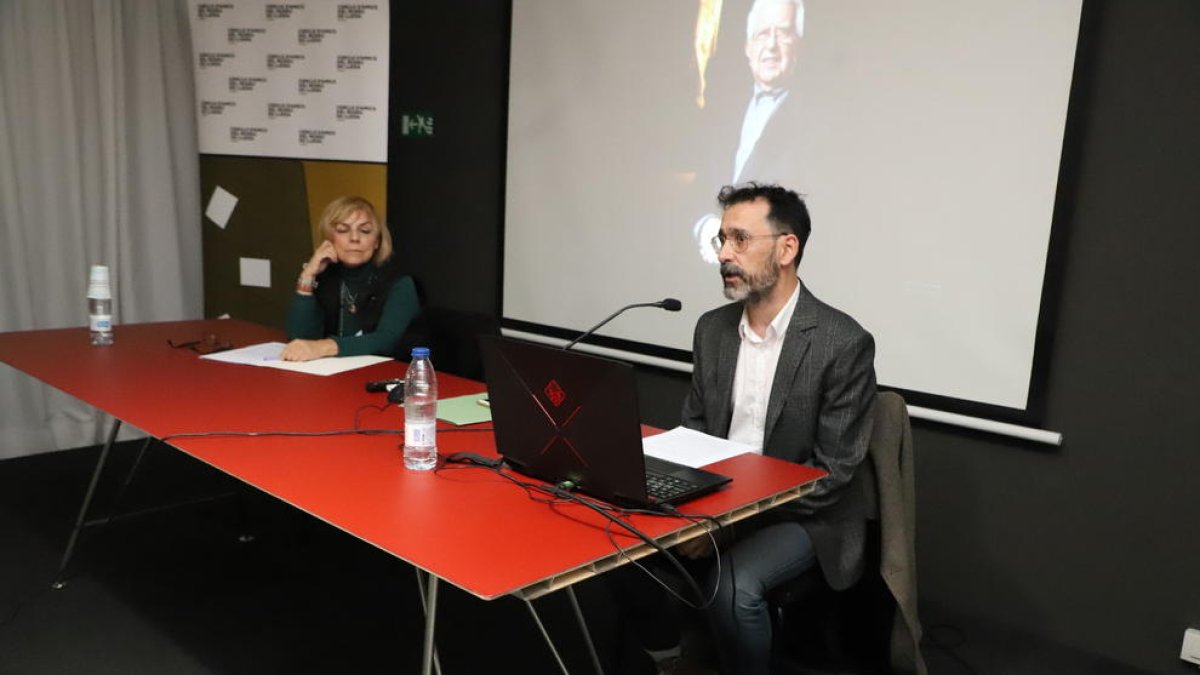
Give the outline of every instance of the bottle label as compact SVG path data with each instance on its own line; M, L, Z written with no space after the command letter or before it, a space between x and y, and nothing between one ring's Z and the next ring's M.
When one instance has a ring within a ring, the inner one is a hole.
M102 315L89 315L89 329L93 332L108 332L112 330L112 317L109 313Z
M436 422L432 422L412 423L406 422L404 427L405 445L411 447L431 447L435 446L436 432Z

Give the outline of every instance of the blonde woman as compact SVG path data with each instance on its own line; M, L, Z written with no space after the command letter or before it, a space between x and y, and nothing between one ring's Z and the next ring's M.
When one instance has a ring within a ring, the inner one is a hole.
M369 201L360 197L347 196L336 199L326 206L319 223L325 238L302 269L288 315L286 325L289 341L283 352L283 360L304 361L330 356L349 356L371 354L391 356L409 324L419 311L419 302L413 279L401 273L392 259L393 248L390 232Z

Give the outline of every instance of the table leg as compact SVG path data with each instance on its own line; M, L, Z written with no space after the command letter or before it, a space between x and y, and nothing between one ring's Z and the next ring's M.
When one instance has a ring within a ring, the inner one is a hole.
M70 536L55 579L51 586L55 589L60 589L66 586L64 575L73 553L80 532L85 522L87 513L102 471L121 425L121 420L114 418L108 439L103 447L94 470L74 527Z
M242 544L249 544L255 542L256 536L251 529L249 511L246 503L249 490L246 483L237 480L235 485L234 494L234 504L240 533L237 537L237 541Z
M150 446L155 439L151 436L148 436L142 445L133 463L127 473L118 491L110 512L115 512L123 499L125 494L132 482L133 478L141 464Z
M595 671L599 675L605 675L586 622L577 599L573 586L567 586L566 591L573 610L584 637Z
M422 675L430 675L436 658L436 652L434 643L438 579L434 574L428 574L428 583L424 590L423 602L425 614L425 629L422 668ZM421 570L417 570L419 585L422 574ZM437 673L441 674L440 664L437 664Z
M564 675L570 675L551 638L544 626L535 608L530 600L524 600L531 613L536 624L546 643Z

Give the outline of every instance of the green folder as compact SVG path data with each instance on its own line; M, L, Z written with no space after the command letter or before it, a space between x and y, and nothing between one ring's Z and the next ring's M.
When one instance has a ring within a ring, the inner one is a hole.
M439 399L437 407L437 415L439 419L459 426L491 421L492 418L490 408L480 402L486 401L487 395L485 391L479 393L443 399Z

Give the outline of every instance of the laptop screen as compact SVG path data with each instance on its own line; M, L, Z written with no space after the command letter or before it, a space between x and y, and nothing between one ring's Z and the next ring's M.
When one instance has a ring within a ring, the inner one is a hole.
M645 470L634 371L628 364L574 352L492 336L480 337L498 452L519 471L551 483L572 482L580 490L609 501L646 504Z

